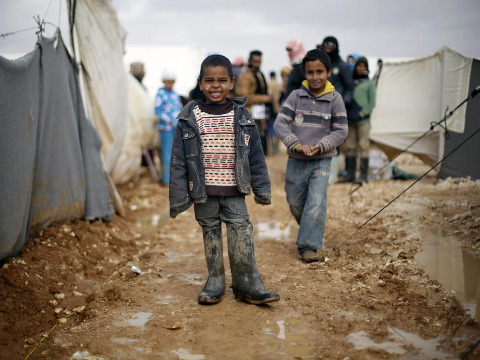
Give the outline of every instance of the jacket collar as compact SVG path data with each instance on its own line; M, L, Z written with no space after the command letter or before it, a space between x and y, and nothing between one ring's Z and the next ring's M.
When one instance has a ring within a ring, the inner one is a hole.
M178 115L177 118L180 120L188 120L189 118L189 114L193 114L192 110L196 107L201 100L196 99L191 101L186 105L185 106ZM232 101L234 108L244 107L247 101L247 97L236 97L229 99Z
M302 83L302 87L300 88L304 91L302 91L299 96L306 97L310 97L316 99L322 98L322 100L326 100L330 101L333 97L335 90L335 88L331 82L327 80L325 85L325 89L323 91L320 95L316 96L309 90L308 82L305 79Z

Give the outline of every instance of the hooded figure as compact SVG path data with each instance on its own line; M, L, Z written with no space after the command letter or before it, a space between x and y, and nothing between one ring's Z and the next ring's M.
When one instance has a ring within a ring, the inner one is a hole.
M328 80L330 81L335 88L335 90L341 94L346 106L351 102L353 93L354 84L352 76L352 71L345 61L342 60L339 54L339 47L338 40L332 36L326 36L321 44L317 44L317 48L325 51L329 56L332 63L332 73Z
M300 88L305 77L304 70L303 71L302 61L306 53L303 44L300 40L292 40L287 43L286 48L292 68L287 81L286 90L282 98L282 103L292 91Z
M346 60L347 65L351 68L352 72L353 73L355 66L356 61L359 59L360 55L356 53L352 53L347 56L347 62Z
M346 176L339 182L353 182L359 184L365 184L368 180L369 156L369 150L370 116L375 105L376 95L376 91L375 84L369 78L369 73L368 60L364 57L359 57L355 65L353 76L355 83L352 100L347 110L349 131L344 143L341 145L341 149L345 156ZM356 176L357 155L360 157L360 173L358 179Z

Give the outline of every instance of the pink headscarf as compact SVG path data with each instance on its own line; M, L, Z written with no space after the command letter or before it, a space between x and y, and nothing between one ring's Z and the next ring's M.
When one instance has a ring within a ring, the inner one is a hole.
M306 52L303 46L303 43L299 40L292 40L287 43L286 49L288 52L288 57L289 55L291 65L295 65L301 63L301 62L306 54Z

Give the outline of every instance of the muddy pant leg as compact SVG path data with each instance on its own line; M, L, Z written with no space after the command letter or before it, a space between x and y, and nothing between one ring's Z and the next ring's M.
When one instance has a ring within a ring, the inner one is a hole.
M279 300L279 294L268 291L265 286L257 269L256 263L253 231L253 227L249 219L244 196L239 196L235 197L230 197L220 198L220 205L221 209L220 214L222 221L226 222L228 250L232 276L232 287L235 297L239 300L246 301L255 304L263 304Z
M201 204L195 204L195 215L197 220L202 227L205 255L209 276L207 281L198 298L199 304L214 304L220 302L225 289L225 278L223 256L223 249L221 224L218 212L219 208L218 200L212 196L207 203Z
M322 248L327 207L327 190L331 158L311 161L311 166L308 184L308 193L300 225L297 241L297 246L300 252L304 249L315 249L319 250Z
M298 224L300 224L308 192L308 177L304 174L306 162L307 161L297 160L289 158L287 164L285 184L285 191L287 196L287 200L291 212Z

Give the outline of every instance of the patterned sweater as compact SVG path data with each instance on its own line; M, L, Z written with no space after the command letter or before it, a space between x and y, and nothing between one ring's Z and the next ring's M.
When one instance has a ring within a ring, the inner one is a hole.
M236 196L241 194L237 187L235 172L235 143L234 116L233 105L231 101L227 101L225 104L215 105L200 102L193 110L200 133L202 154L202 164L205 170L205 184L208 195L219 196Z
M286 145L289 157L297 159L310 160L332 157L337 154L337 147L343 142L347 135L348 131L348 125L345 107L342 97L335 89L332 84L328 81L322 94L316 97L308 90L308 84L305 80L301 88L292 92L285 101L274 123L274 128L277 135ZM320 144L320 151L315 155L309 157L302 153L295 152L294 148L300 144L305 145L309 144L311 145Z

